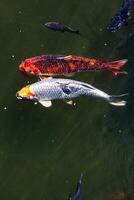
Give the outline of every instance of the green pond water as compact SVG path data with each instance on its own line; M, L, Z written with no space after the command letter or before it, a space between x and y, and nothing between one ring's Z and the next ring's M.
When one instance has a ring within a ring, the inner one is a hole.
M122 2L121 0L67 0L69 1L61 0L0 0L0 70L1 74L0 81L0 200L66 200L70 194L74 192L76 184L81 172L85 174L83 179L82 190L82 200L105 200L108 194L120 191L126 194L125 200L134 200L134 90L134 18L133 14L128 26L124 27L116 33L110 33L106 28L112 17ZM120 75L116 77L112 76L109 72L90 72L77 74L72 78L89 83L110 94L119 94L129 92L127 99L128 103L124 108L113 107L105 102L86 97L76 99L77 107L73 108L61 101L54 101L52 107L47 109L38 104L36 105L32 102L18 101L15 96L16 92L30 81L30 84L38 79L25 77L19 73L18 68L19 64L26 58L42 54L58 54L87 56L93 58L114 60L124 58L129 60L125 68L128 72L128 75ZM58 21L80 30L82 37L72 34L55 32L47 29L42 25L49 21Z

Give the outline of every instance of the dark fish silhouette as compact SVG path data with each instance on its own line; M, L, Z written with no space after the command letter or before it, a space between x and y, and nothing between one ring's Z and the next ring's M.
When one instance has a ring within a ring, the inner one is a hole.
M74 194L71 198L70 196L68 200L80 200L81 198L81 187L83 174L82 172L78 183L77 182L77 186Z
M108 28L112 31L110 32L115 32L119 29L124 25L127 25L128 24L128 20L131 12L132 5L134 2L134 0L124 0L123 4L122 5L118 10L114 17L112 18L110 27Z
M74 33L80 35L80 32L77 30L75 30L69 27L58 22L47 22L49 23L45 23L45 25L46 27L55 31L65 32L69 32Z

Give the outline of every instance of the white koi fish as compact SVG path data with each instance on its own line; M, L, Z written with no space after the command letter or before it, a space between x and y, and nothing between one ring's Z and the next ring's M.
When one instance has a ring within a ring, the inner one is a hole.
M48 107L52 106L52 100L56 99L65 100L66 100L68 104L71 104L73 98L75 98L81 96L91 96L102 99L115 106L124 106L126 105L126 101L125 101L120 98L126 95L126 94L114 96L108 94L86 83L68 79L53 78L55 79L51 79L43 80L27 86L23 88L19 91L17 92L16 97L19 99L27 99L36 101L40 102L43 106Z

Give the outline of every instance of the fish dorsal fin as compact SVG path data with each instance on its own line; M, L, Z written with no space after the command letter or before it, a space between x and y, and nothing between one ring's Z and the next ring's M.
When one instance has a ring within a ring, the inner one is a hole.
M71 100L65 100L65 102L69 105L73 105L73 101Z
M48 100L44 101L39 101L39 103L45 107L51 107L52 105L52 101L46 101Z
M73 56L71 55L67 55L69 56L59 57L58 58L58 59L71 60L73 59Z

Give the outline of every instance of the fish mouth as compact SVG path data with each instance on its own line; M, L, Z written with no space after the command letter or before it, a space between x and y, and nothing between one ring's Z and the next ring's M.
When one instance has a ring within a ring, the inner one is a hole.
M29 100L29 98L28 97L24 97L20 96L18 92L16 94L16 98L19 100Z
M37 101L39 99L37 97L29 96L21 96L18 91L16 94L16 98L19 100L29 101L29 100L33 101Z
M20 97L20 96L17 91L16 96L18 99L22 99L22 97Z

